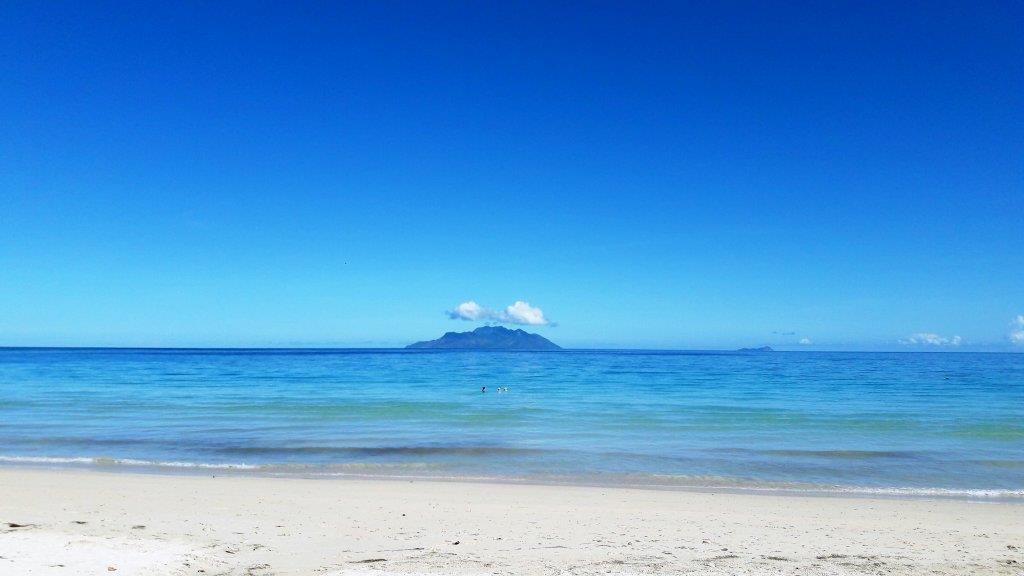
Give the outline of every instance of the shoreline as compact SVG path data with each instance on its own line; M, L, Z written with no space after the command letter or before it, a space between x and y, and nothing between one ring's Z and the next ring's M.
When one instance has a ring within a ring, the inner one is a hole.
M114 568L118 574L333 575L376 573L510 574L634 574L638 573L763 574L1019 574L1024 558L1024 532L1018 504L983 501L757 494L601 487L427 481L347 479L343 482L252 476L168 475L0 467L0 573L95 574Z
M115 475L132 474L149 476L296 479L323 481L406 481L520 486L571 487L740 494L825 498L926 499L974 502L987 502L1024 505L1024 489L919 487L832 486L786 482L758 481L750 479L716 478L720 483L658 482L654 479L680 479L685 477L664 475L601 475L519 476L397 474L315 471L319 465L300 465L284 470L274 470L275 465L249 465L138 461L139 460L78 457L56 458L41 457L9 458L0 456L0 470L37 470L57 472L66 471Z

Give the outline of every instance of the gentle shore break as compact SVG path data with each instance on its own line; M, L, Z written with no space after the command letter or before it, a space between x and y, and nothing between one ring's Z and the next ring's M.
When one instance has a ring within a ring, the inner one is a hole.
M1024 573L1024 506L1016 503L940 500L821 497L482 483L161 475L7 468L0 471L0 574L281 575L396 573L479 574L1014 574Z

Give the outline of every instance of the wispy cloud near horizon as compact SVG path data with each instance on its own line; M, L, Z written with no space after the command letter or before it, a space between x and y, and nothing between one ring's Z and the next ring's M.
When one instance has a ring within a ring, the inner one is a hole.
M1011 323L1012 328L1008 336L1011 343L1017 345L1024 345L1024 315L1017 315Z
M447 312L448 318L469 321L491 321L521 325L541 326L551 324L539 307L535 307L524 301L517 301L502 310L495 310L486 308L471 300L459 304L453 309Z
M959 346L963 339L957 335L949 337L942 336L934 333L922 333L911 334L908 338L900 340L900 344L911 345L940 346Z

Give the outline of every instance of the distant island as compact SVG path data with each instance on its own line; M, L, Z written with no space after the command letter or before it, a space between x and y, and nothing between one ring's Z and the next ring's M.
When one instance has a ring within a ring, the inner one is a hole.
M741 352L746 352L750 353L761 352L771 352L775 351L770 347L766 346L755 348L741 348L736 351Z
M560 346L541 336L518 329L513 330L499 326L482 326L470 332L448 332L438 339L418 342L406 346L407 349L452 349L475 350L527 350L531 351L552 350L561 350Z

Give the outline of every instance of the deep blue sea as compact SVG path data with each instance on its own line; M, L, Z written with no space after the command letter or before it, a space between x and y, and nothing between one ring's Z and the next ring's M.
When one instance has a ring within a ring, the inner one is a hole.
M0 465L80 466L107 469L339 476L396 476L642 484L654 485L1024 498L1024 354L779 352L755 354L696 352L580 351L528 353L362 350L0 349Z

